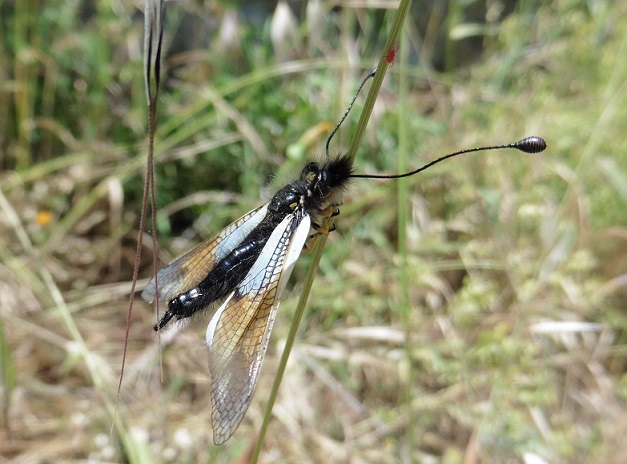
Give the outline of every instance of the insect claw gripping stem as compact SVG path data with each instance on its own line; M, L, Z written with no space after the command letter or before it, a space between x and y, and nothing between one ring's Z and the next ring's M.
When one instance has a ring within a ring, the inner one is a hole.
M314 248L321 235L327 235L336 230L335 224L330 220L339 215L340 212L338 208L330 206L323 210L319 211L319 215L322 219L322 224L314 223L311 224L311 228L317 232L309 236L308 240L305 244L303 251L310 253Z
M334 228L331 219L339 215L339 209L332 206L330 206L323 210L319 211L319 215L322 219L322 224L312 223L312 228L320 234L328 235Z

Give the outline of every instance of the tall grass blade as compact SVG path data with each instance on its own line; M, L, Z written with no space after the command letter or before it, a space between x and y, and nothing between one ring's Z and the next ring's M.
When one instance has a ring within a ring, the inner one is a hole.
M148 202L151 204L151 216L153 239L153 269L156 289L155 302L158 321L158 304L156 214L154 176L154 139L155 135L158 99L160 84L160 64L163 34L164 0L145 0L144 15L144 75L146 95L149 113L148 118L148 150L139 230L137 240L137 246L127 316L123 356L114 410L114 417L118 407L128 347L128 341L134 301L136 284L138 279Z
M301 293L284 348L265 412L263 422L256 443L251 462L257 464L261 451L265 435L271 416L272 409L274 405L291 350L305 309L313 281L317 271L327 237L323 235L316 245L311 262L306 275L302 293ZM389 64L387 60L388 51L392 49L397 42L411 2L410 0L402 0L396 13L391 31L381 57L360 118L348 152L350 159L354 161L366 128Z

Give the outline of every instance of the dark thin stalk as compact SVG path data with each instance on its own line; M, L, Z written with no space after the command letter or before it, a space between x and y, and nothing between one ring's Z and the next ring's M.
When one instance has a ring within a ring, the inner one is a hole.
M323 235L316 245L314 250L311 264L308 269L304 284L292 322L271 392L268 401L263 421L252 456L251 463L258 463L266 431L271 417L271 413L285 369L296 335L300 322L304 313L309 295L327 237ZM389 52L397 42L410 5L410 0L402 0L395 16L392 28L379 63L362 112L358 124L357 129L348 152L350 159L354 161L378 95L381 85L389 64L386 58Z

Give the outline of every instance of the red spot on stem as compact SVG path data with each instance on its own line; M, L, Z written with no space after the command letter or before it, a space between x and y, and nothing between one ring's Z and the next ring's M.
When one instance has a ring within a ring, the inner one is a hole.
M388 64L392 64L399 49L399 46L397 45L391 49L388 53L386 57L386 62L387 60Z

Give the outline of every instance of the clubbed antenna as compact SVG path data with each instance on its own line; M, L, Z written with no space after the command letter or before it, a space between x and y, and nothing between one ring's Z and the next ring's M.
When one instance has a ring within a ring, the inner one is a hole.
M539 153L545 150L547 146L546 142L541 138L537 136L531 136L514 143L502 145L490 146L467 149L446 155L439 158L415 170L401 174L391 175L380 175L358 174L351 175L352 178L368 178L393 179L411 176L423 171L436 164L447 159L463 154L480 151L505 149L512 148L531 154Z

